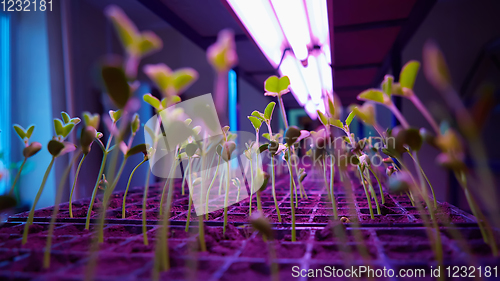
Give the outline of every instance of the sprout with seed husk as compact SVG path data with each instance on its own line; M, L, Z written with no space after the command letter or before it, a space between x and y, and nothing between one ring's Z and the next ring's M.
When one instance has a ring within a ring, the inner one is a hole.
M28 158L32 157L36 154L42 149L42 145L38 142L34 142L30 143L29 141L36 126L32 125L27 129L25 129L19 125L15 124L13 127L17 134L23 142L25 146L23 150L23 154L24 158L22 163L18 170L8 194L9 196L13 196L14 192L14 189ZM6 203L11 201L6 199Z
M100 139L103 134L97 131L100 121L100 116L97 114L91 114L88 112L83 112L83 118L85 127L82 128L81 132L80 143L83 154L78 165L74 178L73 184L70 192L69 203L69 212L70 218L73 218L72 206L72 202L74 190L76 185L80 170L83 163L91 149L92 143L93 145L95 138Z
M47 180L56 158L75 150L76 146L70 142L66 142L65 140L77 124L80 123L80 119L76 117L72 119L66 112L62 112L61 115L63 120L58 119L54 119L54 123L55 135L53 139L49 141L47 147L49 152L52 156L51 160L47 168L38 191L35 198L32 206L27 220L25 224L23 235L22 244L24 245L27 241L28 236L29 228L33 221L34 212L37 204L40 198Z

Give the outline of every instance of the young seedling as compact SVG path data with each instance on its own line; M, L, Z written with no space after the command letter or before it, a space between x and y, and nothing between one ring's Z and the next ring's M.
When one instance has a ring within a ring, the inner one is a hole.
M279 268L277 263L275 262L276 258L276 252L274 244L274 235L271 226L269 222L263 215L261 211L254 213L250 218L250 222L253 228L258 231L262 236L263 240L268 242L269 261L271 265L271 272L273 281L279 281Z
M25 146L23 150L23 154L24 158L22 163L18 170L8 194L9 196L13 196L15 187L25 165L28 158L32 157L36 154L42 149L42 145L38 142L34 142L30 143L29 141L36 126L32 125L27 129L25 129L19 125L15 124L13 127L17 134L23 142Z
M293 196L294 186L292 164L293 160L291 156L292 156L291 151L294 144L307 137L310 133L304 130L300 131L297 127L293 126L287 129L284 139L285 143L284 147L285 159L287 161L290 175L290 203L292 222L292 242L296 242L295 218L295 210Z
M102 137L102 133L98 132L97 131L100 121L100 116L97 114L91 114L88 112L83 112L83 117L85 126L83 129L82 127L80 143L83 154L78 165L74 178L73 184L70 192L69 203L69 210L70 218L73 218L72 203L73 195L78 178L81 167L90 150L95 138L99 139Z
M118 135L116 125L122 116L123 112L121 109L116 111L110 110L109 114L112 124L107 126L109 126L110 133L105 147L100 139L96 139L97 144L99 145L103 153L103 157L101 161L101 164L96 181L92 194L91 200L88 208L85 227L88 230L90 226L90 219L92 212L94 202L96 198L97 192L101 178L104 173L104 171L109 153L116 147L111 145L114 135Z
M68 136L77 124L80 123L80 119L76 117L77 118L72 118L65 112L61 113L63 120L58 119L54 119L55 137L49 141L47 147L49 152L52 156L51 160L47 168L38 191L35 198L32 206L27 220L25 224L23 235L22 244L24 245L27 241L29 231L29 227L32 223L35 209L38 202L40 198L47 180L56 158L75 150L77 148L74 144L64 141Z
M228 203L229 191L231 183L230 180L231 176L230 169L230 164L231 156L235 149L236 149L236 145L235 142L231 141L227 141L228 138L227 135L229 129L230 128L226 126L225 128L227 127L227 129L223 131L225 137L225 141L223 145L222 154L222 158L226 163L226 184L224 204L224 216L223 233L224 235L226 231L227 221Z

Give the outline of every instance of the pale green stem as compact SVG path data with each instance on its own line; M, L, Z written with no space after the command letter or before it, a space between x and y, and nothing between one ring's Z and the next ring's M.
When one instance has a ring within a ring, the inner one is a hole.
M171 167L168 178L165 182L163 189L162 188L162 193L160 201L159 213L160 215L163 214L164 199L166 188L167 190L167 186L169 183L169 179L173 177L173 174L175 170L176 166L177 159L174 159L174 162Z
M54 207L51 218L48 232L46 245L44 251L44 258L43 265L46 269L50 267L50 259L52 242L53 232L55 227L55 223L59 209L59 205L61 201L63 192L63 187L70 172L71 168L76 160L80 155L81 152L77 152L69 164L66 168L61 178L60 182L56 191L56 197Z
M12 196L14 192L15 187L20 176L24 166L28 158L25 157L16 175L12 185L9 192L9 195Z
M335 220L338 219L337 205L336 200L334 194L334 177L335 173L334 160L333 156L331 157L330 158L330 172L331 176L330 183L330 187L331 199L333 211L333 215Z
M388 107L399 121L403 127L403 128L407 129L410 127L408 122L407 121L396 106L392 103L388 106Z
M228 200L228 196L230 185L230 164L228 160L227 163L227 172L226 179L227 177L226 185L224 207L224 218L223 231L223 235L225 235L227 223L227 218L228 206L227 208Z
M250 165L251 179L250 190L249 207L249 216L253 215L252 214L252 204L253 192L254 178L253 173L253 169L252 160L254 159L250 159Z
M437 135L440 135L440 130L438 125L430 113L427 109L421 102L419 98L414 94L410 95L409 99L412 101L415 106L429 123Z
M377 181L377 183L379 186L379 188L382 200L381 199L383 205L384 203L385 205L385 200L382 186L380 181L378 177L374 171L370 166L367 166L371 173L373 174Z
M122 207L122 218L125 219L125 211L126 199L128 192L130 186L131 180L137 169L140 166L148 160L146 159L145 159L137 165L136 166L132 171L129 177L129 178L126 189L124 193Z
M26 244L28 236L29 230L29 226L32 224L33 220L34 212L37 204L40 198L47 180L55 160L55 157L53 156L47 168L38 191L35 198L31 209L26 223L25 223L22 242L22 245Z
M93 206L96 196L100 180L102 175L104 171L105 165L107 159L108 153L107 151L102 152L104 153L102 160L101 165L95 185L93 191L90 203L87 214L86 220L85 229L88 230L90 225L90 219Z
M216 178L217 178L219 166L220 164L221 157L219 155L218 159L217 168L216 166L215 174L211 182L207 192L206 199L205 211L206 213L206 220L208 220L209 219L208 214L209 208L208 210L209 202L209 198L210 192L212 188Z
M188 164L186 170L184 172L184 176L183 174L181 189L182 189L181 193L182 191L181 195L185 195L185 186L186 176L189 172L190 168L190 163L188 159Z
M188 198L189 196L189 201L187 215L186 223L185 228L185 232L188 232L189 228L190 220L191 216L192 200L193 193L191 188L192 182L192 176L190 172L188 175L188 187L189 193ZM192 159L190 156L188 160L189 164L190 168L193 163L192 164Z
M295 242L296 240L295 218L295 210L293 200L293 171L290 163L291 162L287 161L290 174L290 204L292 220L292 231L291 236L292 242ZM291 155L290 154L290 150L288 150L288 160L290 160Z
M147 173L145 187L143 196L142 211L142 223L143 239L144 245L148 245L147 229L146 220L146 209L148 192L149 188L150 176L151 173L148 169Z
M422 167L421 167L417 152L415 152L415 158L410 152L409 155L411 157L418 167L418 168L425 179L431 190L431 191L433 198L434 208L437 208L437 202L434 190L432 185L426 175Z
M85 159L87 155L88 154L84 154L79 163L74 177L74 180L70 194L69 203L69 210L70 218L73 218L72 205L72 200L74 191L77 181L78 177L82 164Z
M359 166L358 165L358 169L360 177L360 181L361 181L364 188L365 194L367 199L370 215L372 220L373 218L374 220L374 215L371 202L371 199L368 193L367 187L366 187L362 172Z
M281 224L281 217L276 196L275 183L275 177L274 156L272 156L271 161L272 179L272 190L275 206L277 212L278 220Z

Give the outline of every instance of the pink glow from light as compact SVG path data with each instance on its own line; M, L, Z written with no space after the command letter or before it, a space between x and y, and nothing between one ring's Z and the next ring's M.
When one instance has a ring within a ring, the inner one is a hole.
M312 120L318 119L317 118L316 106L310 99L305 106L304 108L306 112Z
M315 56L309 56L308 63L307 67L300 66L305 82L306 80L306 85L312 100L316 104L323 103L322 96L322 86L320 76L318 69L318 65Z
M292 90L292 93L297 101L301 106L305 105L308 99L309 95L308 91L301 73L299 69L299 64L295 57L287 52L279 69L280 74L283 76L288 76L290 80L290 86Z
M305 0L308 16L309 21L311 25L311 29L314 39L318 41L314 43L320 45L329 44L329 30L327 9L327 5L326 0Z
M311 36L309 32L309 25L303 0L271 0L271 2L277 17L285 35L293 50L296 58L302 61L306 59L308 55L308 50L307 46L311 43Z
M323 102L321 103L317 105L316 104L316 109L322 112L322 113L326 113L325 103Z
M269 1L265 0L253 0L249 1L245 0L226 0L251 35L261 50L273 66L273 67L277 67L280 61L284 47L285 38L281 30L281 28L271 5Z

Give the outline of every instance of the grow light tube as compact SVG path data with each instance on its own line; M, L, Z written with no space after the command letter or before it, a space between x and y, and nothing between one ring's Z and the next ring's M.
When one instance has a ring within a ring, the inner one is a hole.
M284 58L282 63L280 66L279 71L280 75L285 76L285 75L289 77L291 82L290 85L292 93L297 101L301 106L305 105L309 98L309 94L303 78L299 68L298 62L291 54L287 53Z
M252 37L263 53L274 67L278 66L280 62L284 48L285 38L270 2L266 0L254 0L250 1L246 0L226 0L229 4L240 20Z
M330 45L329 36L329 30L327 8L327 0L305 0L306 5L307 9L307 13L309 21L313 39L315 44L322 46L326 44Z
M330 93L333 92L333 84L332 73L332 69L327 61L327 57L324 53L320 53L317 58L317 64L318 70L321 76L322 88L325 92L326 91Z
M311 36L309 32L309 24L308 22L304 4L302 0L271 0L271 2L282 29L288 41L292 48L296 58L302 61L306 59L308 55L308 46L311 42Z
M316 105L311 101L313 100L309 100L304 107L304 108L306 112L309 116L310 118L314 120L317 119Z
M316 104L323 103L322 94L322 85L316 59L314 56L309 56L308 61L307 67L301 66L301 70L303 77L306 82L307 87L312 100Z

